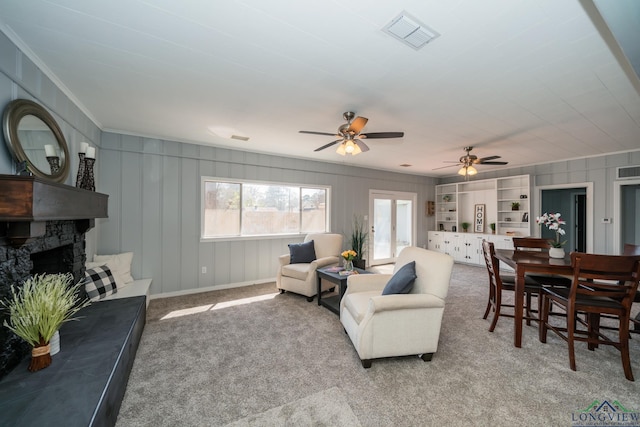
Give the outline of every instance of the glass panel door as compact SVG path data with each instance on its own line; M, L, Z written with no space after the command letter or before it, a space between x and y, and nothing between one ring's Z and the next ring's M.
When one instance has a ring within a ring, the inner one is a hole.
M371 263L373 265L383 263L391 262L393 257L392 254L392 208L393 200L389 198L380 198L385 196L379 195L373 201L374 206L373 213L373 226L371 232L373 243L373 247Z
M384 193L371 191L370 196L370 216L373 220L370 229L369 249L370 266L395 262L397 256L405 247L414 245L415 239L415 222L416 214L415 209L417 196L412 193L400 193L396 192Z

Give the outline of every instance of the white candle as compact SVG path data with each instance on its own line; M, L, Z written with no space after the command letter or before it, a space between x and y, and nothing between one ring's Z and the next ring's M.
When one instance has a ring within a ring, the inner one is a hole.
M86 153L87 149L89 145L87 142L81 142L79 152L82 153Z
M92 159L96 158L95 157L95 147L88 147L86 151L85 158Z
M53 145L45 145L44 147L45 149L46 157L56 157L57 155Z

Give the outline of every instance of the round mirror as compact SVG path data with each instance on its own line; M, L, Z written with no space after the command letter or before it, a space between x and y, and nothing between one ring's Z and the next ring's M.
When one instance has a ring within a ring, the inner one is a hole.
M62 182L67 178L69 171L69 151L62 132L54 119L49 112L40 105L30 100L18 99L9 103L4 112L3 119L3 129L7 146L18 163L26 162L26 166L29 172L38 177L56 182Z

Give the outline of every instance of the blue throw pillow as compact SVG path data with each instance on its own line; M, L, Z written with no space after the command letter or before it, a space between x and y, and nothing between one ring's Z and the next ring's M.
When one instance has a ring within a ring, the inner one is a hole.
M290 256L290 264L303 263L310 263L316 259L314 244L314 242L312 239L311 241L299 244L289 244Z
M410 292L417 277L415 271L415 261L412 261L399 269L392 277L386 285L381 295L398 294L406 294Z

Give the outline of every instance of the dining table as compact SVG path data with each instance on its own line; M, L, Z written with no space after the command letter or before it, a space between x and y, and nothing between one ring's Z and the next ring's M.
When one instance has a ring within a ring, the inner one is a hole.
M514 339L514 346L520 349L522 341L523 319L525 284L525 275L528 273L564 275L562 276L572 276L573 272L570 254L565 254L565 258L550 258L548 252L544 251L518 250L496 249L496 258L500 261L514 269L515 273L515 283L514 320L515 324Z

